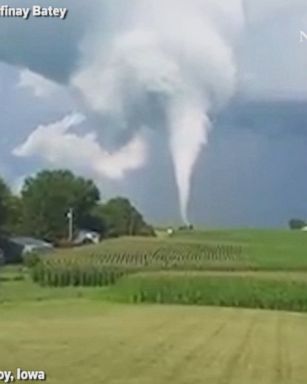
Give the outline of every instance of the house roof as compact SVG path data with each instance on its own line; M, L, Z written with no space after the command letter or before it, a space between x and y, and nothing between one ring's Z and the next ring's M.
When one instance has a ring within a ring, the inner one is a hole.
M31 246L42 247L52 247L52 245L42 240L37 239L29 237L14 237L10 240L17 244L24 246L31 245Z

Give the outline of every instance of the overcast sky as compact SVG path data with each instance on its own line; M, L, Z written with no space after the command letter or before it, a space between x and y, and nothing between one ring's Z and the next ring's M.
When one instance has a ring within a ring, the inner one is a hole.
M140 11L140 3L149 4L144 0L94 0L86 3L82 0L41 1L40 5L68 7L69 15L65 21L54 19L0 19L0 114L1 118L0 173L10 184L15 191L19 190L26 175L31 175L43 168L69 167L77 173L95 179L104 198L116 195L128 195L151 222L162 224L180 223L179 199L161 104L165 100L158 95L161 89L173 85L173 68L164 58L150 53L146 68L133 60L134 70L139 68L142 79L131 77L123 83L118 81L118 75L108 60L109 52L120 52L119 56L138 52L132 51L127 37L127 45L122 45L122 31L133 30L133 25L152 26L144 10ZM211 72L205 66L199 88L211 88L203 94L211 124L207 145L203 147L194 170L188 211L190 220L196 224L211 227L249 226L270 227L285 226L291 217L307 218L307 150L307 41L300 43L300 30L307 31L307 2L298 0L250 0L244 3L239 0L230 0L229 5L217 0L179 0L191 5L191 21L193 16L192 2L205 10L204 24L217 25L221 38L226 40L233 59L229 64L234 65L236 82L226 89L227 63L214 63L211 67L219 65L219 76L214 71L213 86L209 81ZM162 18L158 36L169 36L168 32L175 30L163 22L172 19L171 14ZM161 78L152 77L152 62L167 69ZM157 5L159 13L171 11L173 0L164 0L164 7ZM33 0L10 1L10 6L32 6ZM209 40L210 28L205 27L199 39ZM182 22L180 27L189 37L190 24ZM183 72L188 83L192 78L191 73ZM201 61L193 73L202 72ZM180 15L174 8L173 23ZM144 13L143 25L137 18ZM208 102L206 93L215 95ZM171 43L164 49L173 50ZM138 87L130 84L135 79Z

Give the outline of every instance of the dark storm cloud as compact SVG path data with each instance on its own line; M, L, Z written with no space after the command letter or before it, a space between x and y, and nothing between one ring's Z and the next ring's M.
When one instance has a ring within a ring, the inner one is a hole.
M305 1L295 0L248 0L251 5L248 19L251 23L242 36L243 42L238 57L243 95L251 95L260 101L235 101L217 116L213 116L214 126L209 138L209 144L199 160L194 177L190 207L192 221L210 226L225 226L236 225L267 226L284 225L291 216L307 217L305 172L307 164L306 155L307 115L305 111L306 101L298 101L297 96L306 95L306 46L299 45L297 32L302 27L307 9ZM15 88L18 81L18 72L8 68L0 70L0 91L2 124L0 131L7 133L1 142L0 172L10 180L49 165L37 158L17 159L12 156L10 151L19 144L39 125L60 119L75 108L88 115L87 123L71 130L83 135L88 131L95 131L100 142L112 149L127 141L135 128L144 125L153 127L149 141L152 146L150 160L144 169L138 170L120 183L112 183L107 180L98 180L104 197L118 194L130 196L150 220L162 223L180 220L178 212L178 197L168 144L163 133L164 122L163 109L155 95L147 94L148 100L142 101L135 99L135 105L125 113L126 121L88 111L81 100L72 102L60 97L48 100L41 100L30 96L29 90ZM131 7L136 1L118 0L52 0L52 6L69 7L69 16L65 21L31 19L27 21L2 19L0 25L0 61L30 69L58 82L69 84L69 78L83 66L93 39L99 40L99 48L104 49L104 41L117 32L114 26L122 26L125 21L125 7ZM33 0L11 0L9 6L30 6L34 4ZM50 0L41 0L40 5L51 5ZM281 93L286 101L274 101Z
M197 225L212 227L244 226L257 227L272 227L285 226L291 217L307 217L307 207L306 203L307 187L305 176L307 165L307 112L303 102L251 102L235 101L215 119L215 128L210 135L210 144L199 159L193 180L192 194L189 208L191 221ZM177 206L178 198L174 183L174 178L166 143L161 136L157 136L152 140L154 153L159 153L159 157L151 156L151 161L146 168L130 178L131 182L125 191L136 200L146 215L157 223L180 223Z
M95 16L95 8L97 5L97 0L92 0L88 2L77 0L52 0L52 6L59 7L67 7L69 10L69 15L65 21L49 18L31 18L27 21L16 18L2 18L0 25L0 37L2 42L0 46L0 61L10 64L28 68L47 77L60 82L66 82L72 72L77 66L80 55L79 48L80 42L92 21ZM36 3L31 0L25 0L21 1L13 0L9 2L9 7L30 7ZM50 1L46 0L40 0L40 6L51 6Z
M253 101L235 100L214 120L221 130L236 129L240 128L263 134L270 137L289 135L301 135L306 137L307 133L307 122L306 101L299 100L263 101L259 100Z
M307 146L307 114L305 105L301 102L287 102L246 102L234 103L220 115L216 122L216 129L212 133L210 139L210 145L200 160L195 175L193 195L191 205L191 214L196 222L205 223L209 226L227 226L231 225L242 226L274 226L287 225L287 221L294 216L307 217L307 209L305 198L307 191L307 185L305 177L307 162L306 150Z

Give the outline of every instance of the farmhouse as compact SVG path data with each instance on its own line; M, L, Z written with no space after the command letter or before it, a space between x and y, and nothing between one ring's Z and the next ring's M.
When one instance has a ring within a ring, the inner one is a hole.
M44 241L28 237L10 237L2 236L0 239L0 247L3 253L5 262L8 263L17 263L21 261L23 256L28 253L35 252L39 252L40 254L47 253L51 252L53 250L53 246L51 244Z

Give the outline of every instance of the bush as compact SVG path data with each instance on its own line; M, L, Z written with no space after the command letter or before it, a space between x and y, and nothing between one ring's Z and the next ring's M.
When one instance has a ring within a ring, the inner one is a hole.
M289 221L289 226L291 230L300 230L304 228L307 224L304 220L295 218Z
M41 262L40 256L35 252L31 252L29 253L25 253L23 256L23 263L26 267L31 268L35 267L35 266Z

